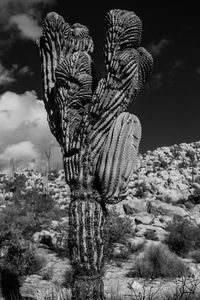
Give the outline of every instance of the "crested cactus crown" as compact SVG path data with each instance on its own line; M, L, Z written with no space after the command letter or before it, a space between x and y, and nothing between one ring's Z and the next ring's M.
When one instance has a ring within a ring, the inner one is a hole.
M71 26L59 15L55 12L49 13L44 21L42 35L38 43L42 65L45 105L47 111L50 128L60 144L62 150L66 176L66 181L70 184L80 185L86 181L103 193L105 202L112 203L119 201L124 193L126 183L130 176L136 161L137 153L141 136L141 126L137 117L125 112L130 102L134 100L142 86L146 83L152 70L153 62L151 55L144 48L140 47L142 31L142 23L139 17L133 12L124 10L115 9L108 12L105 19L106 36L104 46L104 52L107 75L100 80L95 90L91 89L94 81L92 70L92 61L91 56L94 46L87 27L78 23ZM91 178L86 180L85 177Z

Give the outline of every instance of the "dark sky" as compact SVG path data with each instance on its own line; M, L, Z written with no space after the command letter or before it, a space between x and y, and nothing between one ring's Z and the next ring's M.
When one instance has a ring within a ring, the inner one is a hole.
M104 38L104 19L106 14L110 9L117 8L134 11L141 19L143 23L143 37L141 45L146 48L151 52L154 59L154 69L150 81L130 107L129 112L136 114L141 121L143 132L140 148L141 152L154 149L159 146L167 146L184 142L191 142L200 140L200 38L199 11L197 5L198 1L125 1L121 1L121 4L105 4L109 1L93 1L93 4L83 1L81 3L74 1L59 0L53 5L49 5L48 7L38 6L38 21L41 26L41 19L50 11L55 11L63 16L67 22L71 25L76 22L86 25L90 30L90 34L94 41L95 49L92 57L94 61L98 79L102 76L104 68L103 65L103 54L102 50ZM8 90L17 93L23 93L26 91L35 90L39 99L42 99L42 84L40 72L40 63L36 46L31 39L16 39L5 47L1 39L0 45L2 48L0 57L1 61L7 69L12 68L16 64L21 67L28 66L32 72L26 76L18 76L18 79L5 86L0 86L0 93L4 93ZM7 42L8 37L3 36Z

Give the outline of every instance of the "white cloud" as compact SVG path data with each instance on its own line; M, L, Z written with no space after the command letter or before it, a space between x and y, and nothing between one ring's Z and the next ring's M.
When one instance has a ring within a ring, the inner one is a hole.
M20 68L17 64L13 64L10 69L8 69L4 66L3 66L0 61L0 86L5 86L9 85L14 82L15 82L17 78L20 78L26 75L28 76L32 76L34 74L32 70L27 66L22 67Z
M17 24L17 28L20 33L19 37L24 38L28 38L33 40L39 36L41 32L41 28L39 25L41 17L41 14L44 9L46 5L50 5L54 4L57 0L0 0L0 31L3 32L8 31L8 32L12 31L16 33L16 27L12 26ZM11 36L12 40L14 37L12 34ZM15 38L17 37L15 34Z
M27 75L32 76L34 73L30 68L29 66L25 66L21 68L20 67L17 71L17 75L19 76L22 76Z
M31 5L39 3L41 3L41 2L45 4L49 3L53 3L55 1L49 0L25 0L27 1L21 0L1 0L0 5L0 7L5 7L5 5L13 4L18 5L20 4L25 6L26 5Z
M47 5L51 5L55 3L57 1L55 0L0 0L0 4L1 14L5 14L10 15L22 12L33 13L35 9L36 11L38 6L38 5L42 5L43 7Z
M0 62L0 86L7 85L8 85L14 82L15 80L13 76L12 70L10 70L6 69Z
M36 20L34 20L31 16L24 14L18 14L20 15L15 15L10 18L10 24L13 25L17 25L18 28L22 36L22 37L30 39L35 40L41 35L41 28L38 24Z
M158 42L156 42L154 41L150 43L150 46L149 44L148 48L150 52L153 56L160 56L165 48L171 43L171 41L165 38L160 39Z
M23 165L23 166L27 165L27 163L35 159L36 160L40 159L40 154L36 147L29 141L24 141L13 145L9 145L0 156L0 162L1 164L6 166L11 159L14 158L14 162L19 166Z
M43 102L38 100L35 91L29 91L21 95L11 92L7 92L0 96L0 165L5 166L8 162L8 156L12 154L15 160L23 161L23 160L27 161L27 157L31 159L37 158L37 161L40 165L45 162L45 155L44 150L52 143L56 144L52 152L52 162L61 161L61 153L55 139L49 129L46 111ZM27 153L30 154L25 155L24 149L20 153L19 148L23 148L23 145L26 145ZM26 142L26 144L22 143Z

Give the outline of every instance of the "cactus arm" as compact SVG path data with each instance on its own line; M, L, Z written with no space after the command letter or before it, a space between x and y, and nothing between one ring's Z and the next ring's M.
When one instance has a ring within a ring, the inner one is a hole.
M109 72L110 67L114 62L113 58L116 52L124 49L131 48L136 48L140 45L142 30L142 23L138 16L134 12L123 10L114 9L110 11L106 16L105 20L106 32L106 39L105 43L104 48L105 61L108 72Z
M44 100L47 104L55 84L55 71L59 63L64 60L67 54L68 50L68 46L67 42L69 37L70 29L69 24L64 21L63 17L62 17L56 13L52 12L47 15L43 24L42 31L42 35L38 41L39 51L40 57L42 64L42 68L41 68L43 80L44 94Z
M90 54L93 52L94 48L93 41L89 34L89 31L87 27L79 23L76 23L71 26L69 42L69 46L70 52L83 51L85 51L89 53Z
M101 191L103 195L103 202L112 204L121 201L122 199L121 195L123 195L128 181L133 170L135 163L137 159L137 155L139 144L141 137L141 126L138 118L132 114L126 113L121 113L118 117L114 122L109 132L108 136L100 154L98 157L96 170L99 181L101 185Z
M68 55L66 59L56 68L56 88L58 103L60 103L59 109L62 113L60 116L61 118L59 122L61 124L62 140L61 144L62 146L64 157L64 163L67 183L76 180L80 174L81 164L81 151L84 147L87 129L87 105L91 98L92 89L91 88L92 84L91 69L91 59L88 53L78 51Z
M153 61L152 57L148 51L144 48L142 47L140 47L137 49L139 53L139 87L140 89L147 83L150 76L152 72L153 66Z
M111 10L106 17L106 39L104 47L105 57L105 62L107 70L107 76L99 82L99 84L92 98L90 109L91 124L93 125L90 137L92 153L92 157L95 166L99 152L100 154L113 123L120 113L126 110L129 104L134 100L142 86L147 82L153 66L153 61L151 55L143 48L138 48L141 40L142 22L133 12L122 10Z
M137 53L136 49L139 44L141 39L142 23L138 17L132 12L123 10L111 10L106 16L105 20L106 30L106 37L105 41L104 48L105 63L107 71L107 75L104 82L104 93L107 93L109 88L117 90L114 92L123 91L121 92L127 91L125 88L127 81L134 81L135 88L137 89L137 72L132 72L134 67L137 67ZM97 89L97 93L94 95L93 99L91 111L97 114L101 113L102 109L106 107L105 97L102 97L102 87L101 88L101 94L98 93L99 89ZM125 101L126 96L125 95L121 98L121 102ZM129 63L132 65L132 68L126 65ZM123 73L125 70L126 74ZM101 87L102 83L100 83Z
M92 61L89 54L93 51L93 42L90 36L87 27L77 23L70 27L68 23L66 23L62 17L55 13L49 13L44 21L42 35L38 43L40 56L42 64L42 69L44 92L44 101L48 116L48 120L51 131L55 136L61 147L64 163L67 182L75 181L80 173L81 157L80 159L81 146L84 142L86 134L87 122L87 115L88 103L91 98L91 92L92 78L91 69Z

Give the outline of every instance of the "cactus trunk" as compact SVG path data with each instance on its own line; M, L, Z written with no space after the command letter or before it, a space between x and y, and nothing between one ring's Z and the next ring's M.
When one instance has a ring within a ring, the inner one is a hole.
M105 239L104 234L105 216L105 212L100 202L96 201L101 199L97 192L87 189L86 190L78 189L73 191L69 211L69 245L71 262L74 269L74 273L72 287L72 299L75 300L79 299L98 300L103 300L104 298L102 274L104 261L104 249Z

